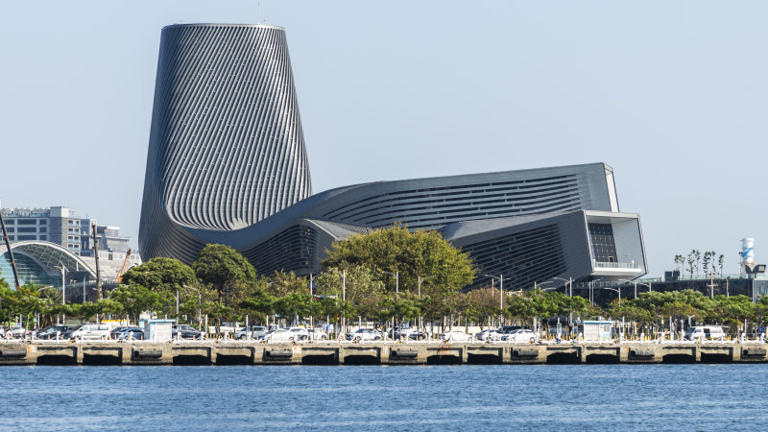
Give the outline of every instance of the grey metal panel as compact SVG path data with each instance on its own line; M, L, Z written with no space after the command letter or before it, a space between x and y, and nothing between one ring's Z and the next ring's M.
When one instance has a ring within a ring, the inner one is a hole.
M231 231L247 227L311 195L310 175L284 31L280 27L261 25L184 24L165 27L162 33L139 238L142 255L149 257L164 255L180 257L186 261L194 258L203 243L188 230Z

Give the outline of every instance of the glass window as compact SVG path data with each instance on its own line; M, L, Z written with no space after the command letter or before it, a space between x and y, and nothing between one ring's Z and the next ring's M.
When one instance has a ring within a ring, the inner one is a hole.
M47 241L48 239L47 235L40 235L39 238L39 240Z
M42 233L46 233L47 231L47 227L40 227L38 231L38 232Z
M32 240L36 240L36 236L34 235L21 235L17 236L17 238L19 241Z
M591 246L594 259L599 262L617 262L616 255L617 257L613 232L611 224L606 224L590 223L588 225L591 242Z
M47 219L38 219L38 223L41 225L47 225Z
M37 232L37 228L35 227L19 227L17 232L22 233L33 233Z
M7 232L11 233L15 232L15 228L13 227L7 227Z
M35 225L36 223L36 219L18 219L17 222L18 225Z

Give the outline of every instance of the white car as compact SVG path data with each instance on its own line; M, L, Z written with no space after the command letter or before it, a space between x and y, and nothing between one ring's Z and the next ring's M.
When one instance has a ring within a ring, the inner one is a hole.
M358 342L371 341L376 341L383 340L383 334L380 330L364 328L360 328L351 333L347 334L346 339L350 341Z
M264 340L268 343L287 343L297 341L298 335L296 332L293 332L289 329L277 329L268 333L264 336Z
M106 324L99 324L92 323L88 324L83 324L74 329L70 334L70 339L91 340L104 340L109 339L111 330L110 326Z
M6 334L6 338L7 337L15 339L21 339L25 337L26 333L26 329L19 324L15 324Z
M528 329L518 329L513 331L502 336L502 341L514 343L530 343L532 344L537 342L538 338L532 330Z
M315 341L328 340L328 335L322 331L318 329L299 327L292 327L288 330L295 335L294 341Z
M481 341L491 341L499 338L497 338L498 334L496 329L486 329L475 334L475 339Z
M722 326L694 326L687 329L684 336L685 339L691 341L698 340L696 341L707 340L716 340L721 339L725 337L725 333Z
M441 339L446 342L469 342L473 340L472 336L460 330L452 330L441 335Z

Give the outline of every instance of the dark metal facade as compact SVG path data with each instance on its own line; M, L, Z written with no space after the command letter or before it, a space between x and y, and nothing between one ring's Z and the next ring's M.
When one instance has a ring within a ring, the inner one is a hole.
M141 249L148 257L161 255L182 256L187 262L203 244L188 230L229 231L245 228L311 195L311 182L284 30L275 26L257 25L186 24L165 27L162 32L139 239Z

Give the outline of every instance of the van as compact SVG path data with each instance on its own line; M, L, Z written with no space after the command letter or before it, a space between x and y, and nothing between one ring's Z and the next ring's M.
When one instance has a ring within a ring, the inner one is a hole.
M725 333L722 326L694 326L687 329L684 338L691 341L698 340L698 341L705 340L718 340L725 337Z
M105 340L110 338L111 327L107 324L100 324L91 323L87 324L83 324L72 330L69 336L72 339L100 340L99 339Z

